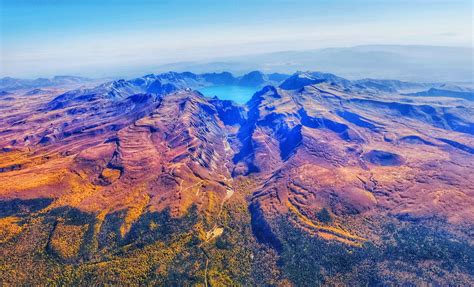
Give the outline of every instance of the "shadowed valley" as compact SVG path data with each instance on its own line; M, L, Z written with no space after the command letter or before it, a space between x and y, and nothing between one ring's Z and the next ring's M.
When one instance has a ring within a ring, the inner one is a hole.
M364 281L370 285L414 284L468 285L473 283L474 161L474 104L469 90L444 92L440 84L422 84L372 79L352 81L326 73L299 72L292 75L251 73L237 78L229 73L200 74L171 72L103 83L81 79L59 84L10 81L0 99L0 281L4 283L89 285L95 284L215 286L232 285L305 286L311 283L335 286ZM246 104L204 96L198 90L203 87L226 86L252 87L256 91Z

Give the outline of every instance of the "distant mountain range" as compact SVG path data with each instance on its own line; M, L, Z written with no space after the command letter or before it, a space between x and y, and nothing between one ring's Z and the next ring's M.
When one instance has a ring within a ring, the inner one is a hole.
M474 100L474 90L469 88L464 88L453 86L448 86L442 85L441 87L437 88L431 88L427 90L418 92L410 93L405 94L405 95L414 96L420 96L437 97L441 96L444 97L463 98L469 100Z
M288 74L298 70L302 71L313 70L330 72L352 80L364 78L391 79L419 82L474 82L473 68L474 62L474 49L467 47L410 46L396 45L367 45L344 48L331 48L301 51L289 51L232 57L213 59L207 61L174 63L148 67L156 71L191 71L199 73L214 71L228 71L239 74L252 70L268 71Z
M176 86L196 87L206 85L234 85L258 87L267 84L277 84L289 77L289 75L276 73L266 74L258 71L254 71L240 76L235 76L229 72L211 73L196 74L188 72L177 73L175 72L168 72L157 75L151 74L142 77L143 81L148 81L152 79L158 79L164 83L172 83ZM36 89L48 87L57 87L91 82L94 81L101 81L82 77L72 76L56 76L52 78L24 79L5 77L0 79L0 91L7 91L25 89ZM138 78L135 84L139 85L143 84Z
M452 84L436 83L420 83L395 80L366 79L354 80L349 80L330 73L314 72L298 72L291 75L276 73L266 74L259 71L253 71L240 76L235 76L229 72L195 74L190 72L168 72L160 74L150 74L130 80L119 80L107 82L92 89L79 89L72 92L78 95L88 94L97 95L104 93L124 95L130 95L138 93L151 93L160 94L175 91L183 87L195 89L205 86L216 85L233 85L260 88L266 85L272 85L279 86L284 89L298 89L310 84L315 84L325 82L340 86L352 91L361 90L372 90L381 93L392 93L410 96L443 97L463 98L469 100L474 100L474 88ZM74 84L88 83L94 80L86 78L70 76L58 76L51 79L41 79L30 80L10 78L0 79L0 96L10 95L10 91L29 89L24 95L40 95L48 92L40 89L46 87L59 87ZM72 97L71 91L65 94L63 98Z
M91 79L83 77L73 76L56 76L52 78L23 79L8 77L0 78L0 90L6 90L29 89L33 89L43 87L53 87L71 85L71 84L87 82L92 81Z
M184 72L189 71L198 74L220 72L226 71L238 75L242 75L251 71L261 71L266 74L278 73L285 74L291 74L297 71L319 71L336 74L347 79L356 80L364 78L383 79L393 79L411 82L428 82L465 84L474 85L474 76L472 67L474 66L474 48L468 47L418 46L413 45L366 45L362 46L277 52L224 57L199 60L159 64L152 62L135 66L117 67L95 67L93 71L82 71L81 75L105 75L110 78L138 76L147 73L162 73L170 71ZM0 87L19 87L23 85L15 85L15 79L3 77L0 81ZM55 82L61 79L36 79L36 84L43 82Z
M348 92L355 92L374 91L378 93L399 94L409 96L444 97L461 98L474 101L474 89L460 86L435 83L421 83L407 82L396 80L388 80L366 79L351 81L333 74L317 72L299 72L286 79L280 86L280 88L291 90L303 88L304 86L322 83L329 83L340 87L344 87Z

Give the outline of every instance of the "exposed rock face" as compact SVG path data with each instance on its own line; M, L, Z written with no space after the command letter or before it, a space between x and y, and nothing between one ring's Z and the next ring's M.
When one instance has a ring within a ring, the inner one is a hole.
M249 73L242 76L238 81L239 85L257 87L262 85L267 82L268 82L268 78L262 73L259 71L253 71Z
M231 73L227 72L224 72L220 73L207 73L200 75L208 82L217 85L232 85L236 83L236 79Z
M46 234L36 246L63 264L84 264L89 267L121 252L131 257L161 241L159 249L169 246L194 254L216 240L220 250L235 250L242 241L227 237L229 233L244 235L245 251L274 249L283 263L277 268L283 277L296 282L288 252L296 252L294 246L312 241L308 248L318 247L336 253L342 250L360 256L351 261L378 264L375 270L386 270L382 265L392 261L395 253L388 251L375 260L369 245L389 251L390 242L397 239L394 230L432 218L440 220L442 228L460 240L466 237L464 228L472 229L474 198L474 107L468 101L439 99L435 100L388 95L329 74L296 74L279 87L267 86L256 93L246 106L239 106L230 101L206 98L184 86L191 81L199 82L201 76L214 83L228 83L229 73L200 75L172 72L64 92L49 92L38 97L28 97L32 103L26 107L19 100L6 109L1 107L0 156L0 226L9 234L2 237L26 256L30 251L23 249L39 229ZM462 263L457 273L467 283L472 277ZM248 80L261 83L261 74L249 74ZM148 257L150 261L171 256L167 253ZM147 272L164 273L159 267L153 265ZM0 247L1 255L10 258L11 252ZM250 255L239 259L256 264ZM385 222L393 223L392 232L385 228ZM344 281L326 274L326 280ZM422 270L423 264L418 262L415 269ZM303 257L314 252L302 252ZM376 282L391 282L383 278ZM119 256L114 263L125 259Z
M347 87L353 84L348 80L329 73L311 72L298 72L293 75L284 81L279 87L286 90L294 90L299 89L305 86L326 82L335 85L342 87Z
M428 203L422 189L428 182L440 188L451 186L461 175L449 155L442 151L447 147L436 136L447 132L472 144L472 139L462 133L465 129L458 129L461 133L449 132L454 127L448 123L452 113L457 117L465 113L461 107L436 107L403 103L387 102L384 98L376 99L346 94L345 88L318 82L316 86L305 86L302 90L288 91L268 87L256 94L249 104L249 114L247 123L243 125L241 138L246 139L239 154L235 157L237 170L248 173L267 174L268 179L254 195L253 201L258 202L253 209L261 208L266 216L274 216L285 212L296 213L297 222L310 232L350 244L359 244L364 240L346 232L343 224L328 230L324 224L318 221L316 213L324 208L336 215L366 214L387 208L392 214L411 213L414 217L439 216L460 220L459 213L443 212L437 204ZM399 134L404 143L420 142L424 145L407 147L401 146L396 141L388 142L383 139L387 132ZM446 173L443 181L433 178L426 182L423 166L436 164L437 168L432 168L431 172ZM461 186L469 186L469 192L458 190L466 201L472 202L472 185L465 181ZM408 196L393 203L391 199L401 187ZM463 157L469 158L470 147L447 143L465 152ZM462 164L466 170L473 168L469 161L457 159L457 164ZM458 205L464 209L463 214L468 214L469 207L459 201ZM465 128L473 122L470 115L463 123ZM425 180L412 179L412 175L416 178L423 176ZM386 108L371 109L373 105ZM420 133L421 129L430 132ZM441 160L443 168L438 165Z
M297 73L283 82L280 86L280 88L287 90L293 90L300 89L305 86L308 85L316 84L324 82L324 80L322 79L318 79L314 78L310 75L307 73Z

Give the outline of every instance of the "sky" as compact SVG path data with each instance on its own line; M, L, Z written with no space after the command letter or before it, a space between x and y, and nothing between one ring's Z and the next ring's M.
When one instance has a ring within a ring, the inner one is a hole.
M251 1L201 0L185 1L119 0L83 1L61 0L0 0L0 76L27 77L51 76L61 74L71 74L87 76L110 76L126 67L137 67L144 65L212 59L224 57L280 51L316 49L332 47L346 47L370 44L424 45L472 47L473 21L472 0L325 0L273 1L255 0Z

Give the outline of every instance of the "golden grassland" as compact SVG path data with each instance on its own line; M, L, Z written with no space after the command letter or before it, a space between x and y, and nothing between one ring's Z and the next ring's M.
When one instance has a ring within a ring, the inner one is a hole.
M0 218L0 244L8 242L10 240L17 235L22 231L22 226L19 224L20 218L12 216L8 217Z

